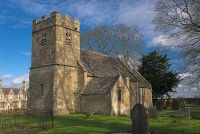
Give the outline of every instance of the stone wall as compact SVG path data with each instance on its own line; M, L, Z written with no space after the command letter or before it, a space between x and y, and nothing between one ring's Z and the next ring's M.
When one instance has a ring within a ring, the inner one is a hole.
M110 115L111 113L111 100L110 93L106 94L100 95L83 95L80 97L81 107L81 113L93 113L97 114Z
M116 83L114 85L112 89L111 96L112 108L111 115L129 115L130 113L130 108L129 91L127 86L121 76L120 76ZM119 90L121 91L121 101L119 101L118 94Z
M130 107L131 109L137 104L137 100L136 96L137 98L137 92L136 94L137 90L136 88L137 88L136 82L130 81Z
M30 83L28 93L28 108L32 109L44 109L48 108L52 109L53 107L53 93L54 71L54 67L49 66L45 66L47 67L37 68L31 69L30 74L29 80L30 78Z
M81 60L80 59L80 23L78 19L71 20L69 16L62 17L59 12L53 12L49 18L43 16L41 20L42 21L34 20L32 26L32 61L30 73L30 89L28 102L29 108L34 108L38 109L45 108L50 108L54 110L56 114L67 114L74 113L79 106L78 105L76 100L75 94L79 92L81 85L83 85L83 80L82 73L79 72L77 61Z
M75 67L71 67L57 66L55 70L54 83L55 81L54 89L55 87L55 97L54 95L55 100L54 111L56 111L56 114L67 114L74 113L79 110L77 108L80 106L77 106L76 101L78 104L78 101L74 99L79 99L75 96L76 94L74 93L79 93L79 92L81 89L81 79L79 79L79 69Z
M144 88L144 106L147 107L152 107L153 106L152 99L152 90L148 88Z

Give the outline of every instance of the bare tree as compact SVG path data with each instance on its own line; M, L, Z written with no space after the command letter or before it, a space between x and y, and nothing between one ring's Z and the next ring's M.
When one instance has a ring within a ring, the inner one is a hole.
M132 65L133 61L138 57L141 52L141 39L142 37L138 30L136 26L130 27L127 25L123 24L119 24L115 26L113 31L114 35L115 43L116 47L116 51L118 54L123 56L125 64L128 65Z
M131 27L127 25L123 24L119 24L113 27L109 26L97 26L97 27L93 29L89 29L82 33L81 38L81 45L83 49L88 50L96 51L104 54L116 57L116 56L121 58L124 62L125 64L130 66L132 68L137 68L138 64L138 57L141 53L142 47L141 48L141 43L142 37L137 27L135 26Z
M186 62L188 71L193 74L193 78L192 82L198 82L200 78L200 1L198 0L160 0L156 3L156 7L155 10L157 14L153 22L156 26L156 30L164 32L170 40L173 40L175 47L179 47L181 49L184 54L184 58Z
M82 33L81 36L81 47L86 50L96 51L101 53L104 54L109 55L113 55L114 40L112 39L113 37L112 30L110 30L110 27L103 25L99 25L101 26L98 26L93 29L89 29Z

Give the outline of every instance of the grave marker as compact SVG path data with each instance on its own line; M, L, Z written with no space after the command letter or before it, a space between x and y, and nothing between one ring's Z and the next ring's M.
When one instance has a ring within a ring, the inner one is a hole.
M132 110L131 111L132 127L132 133L135 134L147 134L148 132L148 116L147 111L143 105L141 104L136 104Z

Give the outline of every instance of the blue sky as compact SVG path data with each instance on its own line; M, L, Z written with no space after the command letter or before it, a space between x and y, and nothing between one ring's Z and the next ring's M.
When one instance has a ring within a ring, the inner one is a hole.
M64 15L68 15L72 17L70 18L78 17L81 23L81 32L90 27L94 27L101 24L108 25L114 25L120 23L124 23L130 25L137 25L144 37L144 42L143 44L145 52L146 53L155 49L162 46L170 46L170 42L163 38L164 36L163 34L154 31L154 25L152 24L152 20L155 16L154 8L155 4L155 0L89 0L73 0L44 0L5 0L1 1L0 8L0 76L3 80L4 86L20 86L21 81L24 79L28 81L28 74L31 61L31 25L34 18L40 19L44 15L49 16L51 12L56 11L54 10L60 11ZM171 49L167 52L172 59L174 69L179 71L182 65L182 62L175 50Z

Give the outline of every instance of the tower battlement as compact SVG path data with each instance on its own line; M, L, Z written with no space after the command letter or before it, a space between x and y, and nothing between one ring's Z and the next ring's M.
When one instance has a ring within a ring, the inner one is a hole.
M44 16L41 17L41 20L34 19L32 22L32 32L36 32L47 28L50 27L55 26L59 26L67 28L77 32L80 32L80 20L79 22L78 18L74 18L72 21L71 18L69 16L65 16L63 17L60 12L56 11L52 12L50 17Z

